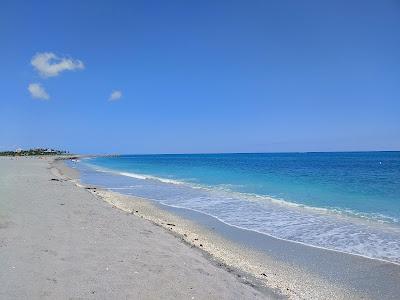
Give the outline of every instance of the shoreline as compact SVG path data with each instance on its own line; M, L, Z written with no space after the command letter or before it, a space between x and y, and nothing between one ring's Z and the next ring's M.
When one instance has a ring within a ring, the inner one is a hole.
M283 240L277 243L270 241L279 239L269 236L268 242L262 241L265 251L249 247L243 247L243 240L233 241L225 238L214 228L222 227L218 224L213 228L207 228L204 223L210 223L214 224L222 222L214 218L215 222L208 215L202 225L185 216L185 209L173 207L154 202L150 199L129 196L113 192L98 187L94 189L88 188L90 192L105 201L126 212L130 212L136 207L140 206L140 216L162 227L182 239L191 246L196 247L208 253L211 259L222 262L230 268L238 269L262 281L265 286L278 290L287 297L295 299L300 298L316 298L356 299L371 296L372 291L360 291L358 286L365 286L365 281L354 278L359 284L346 284L347 279L354 277L354 272L343 274L344 280L340 278L342 274L340 274L345 265L335 268L334 276L328 276L330 264L339 258L342 264L350 262L354 265L361 264L363 272L375 267L392 263L375 260L367 262L371 259L323 248L313 247L299 243ZM283 252L297 251L301 258L296 260L274 256L274 252L281 250L277 249L269 253L272 243L272 248L283 247ZM328 264L322 261L318 261L316 269L308 267L314 264L313 259L321 255L328 260ZM252 232L245 229L235 228L254 235L265 235L261 233ZM326 271L317 270L320 266L325 267ZM378 291L381 297L385 291ZM287 243L297 244L300 246L294 246ZM71 169L63 163L64 168ZM285 251L284 248L293 248ZM167 221L173 219L174 223ZM234 227L224 223L228 227ZM175 226L167 226L171 223ZM85 185L78 184L85 188ZM395 295L395 290L391 296ZM237 234L237 230L233 235Z
M286 201L286 200L278 198L273 198L269 196L265 196L242 192L237 192L229 191L232 193L236 193L243 197L255 197L264 199L274 203L275 204L284 207L289 207L300 210L311 211L315 213L331 216L340 219L347 220L364 225L369 225L373 224L375 226L393 225L397 219L389 216L383 216L385 220L377 219L372 219L364 217L374 213L363 213L346 210L341 211L330 208L319 207L310 205ZM199 188L192 184L194 183L171 179L145 174L129 172L122 172L104 168L103 170L112 174L130 177L143 180L148 179L156 180L165 183L169 183L178 185L185 184L191 185L192 188ZM260 231L259 233L268 235L280 239L280 238ZM336 251L335 249L331 249L322 247L320 248L324 249ZM364 255L353 253L367 258L369 257ZM83 156L79 158L84 159L88 157ZM102 156L93 156L93 158L100 157L104 157ZM311 244L302 243L306 245L314 246ZM240 228L245 229L234 225L230 225ZM343 253L353 254L349 252L345 252ZM384 221L388 219L392 221ZM288 239L283 240L292 241ZM387 260L381 259L385 262Z
M286 208L289 207L294 211L301 214L306 213L311 213L319 218L329 217L331 221L337 221L357 226L361 226L365 228L357 228L360 230L371 228L378 229L387 234L400 234L400 227L396 227L393 223L389 222L372 219L368 219L356 213L343 212L339 211L293 203L265 196L265 200L271 201L275 205ZM178 209L195 211L201 214L205 214L227 225L240 229L258 233L276 239L328 251L332 251L340 253L364 258L397 265L400 266L400 262L398 257L390 257L391 253L384 255L376 255L372 252L368 253L363 253L351 252L350 250L331 247L323 245L314 244L310 242L281 237L278 235L240 226L227 222L215 215L191 208L170 204L164 204L162 200L155 201L149 197L147 200L152 201L167 207L173 207ZM193 186L189 183L182 181L173 180L151 175L123 172L105 168L100 168L99 170L108 174L143 180L147 179L156 180L166 183L177 184L187 184L194 189L199 187ZM232 192L238 194L238 197L252 197L254 194L249 194L237 192ZM125 195L129 195L129 193L120 192L118 188L112 188L113 191ZM375 232L370 233L373 237ZM257 195L254 197L261 197Z
M337 250L309 244L302 242L278 237L265 233L257 231L230 224L222 220L217 217L212 215L206 214L200 211L188 208L170 205L160 203L156 203L155 205L165 207L162 209L169 210L174 209L186 211L192 211L192 212L204 215L210 218L216 219L216 221L224 224L227 226L235 228L239 230L248 232L249 234L253 233L268 237L270 238L279 240L290 243L299 244L307 247L319 249L325 251L330 251L335 252L341 254L348 255L379 262L396 265L396 266L400 266L400 263L395 262L379 258L370 257L365 255ZM144 199L148 201L155 202L154 200L148 199ZM134 198L136 196L131 196Z
M276 299L283 298L277 292L262 285L254 278L213 260L197 247L191 247L176 235L171 235L168 231L136 214L127 213L95 196L92 190L76 186L80 183L71 178L77 174L70 170L63 175L52 165L54 158L0 159L0 259L0 263L3 267L0 273L0 283L4 288L0 290L0 298L9 299L194 299Z

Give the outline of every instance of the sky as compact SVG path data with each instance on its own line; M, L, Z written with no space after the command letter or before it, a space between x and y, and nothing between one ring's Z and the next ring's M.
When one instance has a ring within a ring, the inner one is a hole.
M274 1L224 1L220 0L206 1L28 1L0 1L0 150L35 147L50 147L78 153L164 153L338 151L400 150L400 0Z

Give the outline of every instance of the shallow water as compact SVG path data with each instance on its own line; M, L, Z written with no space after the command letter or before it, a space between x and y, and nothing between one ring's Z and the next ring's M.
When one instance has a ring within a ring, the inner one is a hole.
M209 214L230 225L271 235L280 238L316 246L400 263L400 152L364 152L362 153L316 153L177 155L143 155L108 157L101 157L85 160L74 166L81 169L83 181L94 184L98 184L119 192L153 199L167 205L186 208Z

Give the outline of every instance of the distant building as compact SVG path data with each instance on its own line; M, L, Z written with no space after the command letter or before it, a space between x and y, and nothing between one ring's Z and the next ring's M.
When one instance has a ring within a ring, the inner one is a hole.
M14 151L17 153L21 153L23 150L20 148L18 148Z

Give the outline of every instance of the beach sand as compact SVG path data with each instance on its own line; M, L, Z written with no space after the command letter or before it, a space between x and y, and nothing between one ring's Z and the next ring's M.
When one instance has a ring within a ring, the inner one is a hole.
M3 157L0 161L0 263L4 267L0 274L0 285L7 288L0 290L0 298L12 299L31 298L59 298L172 299L273 299L280 298L303 299L396 299L400 292L400 266L389 263L279 240L271 237L231 227L205 215L195 216L199 222L185 216L194 212L159 206L150 200L118 194L96 187L81 185L77 172L67 167L61 160L30 158L12 159ZM226 239L230 235L235 238Z
M213 299L253 299L278 298L273 292L252 281L242 278L213 262L201 251L188 245L162 228L136 215L126 213L99 199L85 189L77 187L73 182L57 177L50 165L52 159L24 158L13 159L0 157L0 299Z

